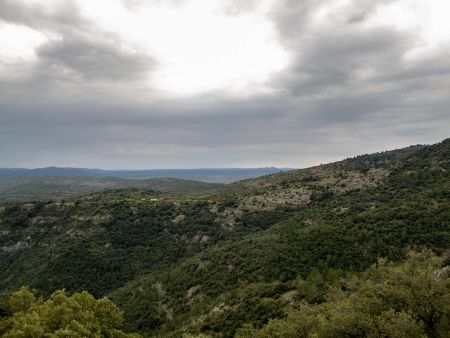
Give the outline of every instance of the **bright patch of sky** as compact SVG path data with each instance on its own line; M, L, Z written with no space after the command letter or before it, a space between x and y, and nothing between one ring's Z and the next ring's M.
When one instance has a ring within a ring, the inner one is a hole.
M270 18L270 9L273 1L262 1L251 11L245 11L238 15L228 15L218 0L160 1L81 0L76 2L84 16L106 31L118 34L123 38L124 48L133 49L154 56L159 64L148 80L149 85L170 95L186 96L221 90L240 95L271 90L267 83L271 75L285 68L289 62L289 54L280 45L277 39L277 33ZM416 31L423 43L410 55L424 53L438 44L449 42L450 22L448 15L450 11L450 2L445 0L401 0L382 6L376 15L366 22L366 25L387 25ZM41 33L26 27L3 23L0 27L0 58L4 69L5 63L26 60L33 61L35 48L46 41L47 37ZM326 2L315 18L317 26L326 25L330 14L346 7L347 1L338 0ZM58 5L58 1L50 0L45 3L49 9ZM28 3L43 4L36 0L27 0Z

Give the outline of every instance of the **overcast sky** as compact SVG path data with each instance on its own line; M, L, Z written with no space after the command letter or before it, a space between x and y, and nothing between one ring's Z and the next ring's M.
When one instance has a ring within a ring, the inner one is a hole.
M355 155L421 143L434 143L450 136L450 0L65 0L0 0L0 167L41 167L50 165L118 169L275 166L304 167Z

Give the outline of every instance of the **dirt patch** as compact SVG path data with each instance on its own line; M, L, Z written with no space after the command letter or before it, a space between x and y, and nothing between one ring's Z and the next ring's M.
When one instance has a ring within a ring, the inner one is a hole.
M192 287L187 290L187 298L192 298L192 297L194 294L195 293L200 289L200 286L197 285Z
M163 297L166 293L166 292L163 287L163 285L159 282L157 282L152 285L153 289L157 292L158 296Z
M4 246L0 247L1 250L5 252L12 253L25 249L29 247L29 244L25 242L21 241L9 246Z
M182 214L181 214L179 215L178 215L174 218L172 222L176 224L179 224L185 220L186 216Z
M163 304L162 303L161 307L164 312L165 312L166 316L167 319L169 320L173 320L174 316L173 313L173 309L168 306L169 305Z

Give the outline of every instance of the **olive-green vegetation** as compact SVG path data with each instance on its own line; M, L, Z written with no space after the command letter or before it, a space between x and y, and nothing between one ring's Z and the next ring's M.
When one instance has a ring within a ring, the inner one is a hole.
M219 193L183 196L143 189L113 190L89 195L75 200L55 202L9 203L0 206L0 259L4 267L0 272L2 290L15 290L26 284L46 296L63 287L70 292L88 291L97 297L107 296L124 311L124 329L129 332L170 337L205 335L221 337L272 337L279 331L281 337L402 337L444 337L448 322L448 282L444 260L428 253L414 254L402 265L409 252L430 249L437 255L445 255L450 249L450 139L435 145L411 147L394 151L361 156L339 162L234 183ZM430 324L421 311L427 311L419 299L430 299L433 316L442 316ZM424 285L432 287L434 282L437 288L435 293L426 293Z
M46 300L34 294L24 287L12 294L4 306L4 312L0 317L0 335L5 338L31 337L36 338L56 338L69 337L73 338L92 337L129 338L139 338L138 334L127 334L120 330L123 320L123 313L111 302L106 297L96 301L88 292L76 293L68 297L63 290L56 291Z
M258 330L248 324L239 329L236 337L248 338L281 337L382 337L448 337L450 333L450 270L444 266L444 259L424 252L420 254L412 254L404 264L394 264L381 259L364 274L362 278L354 278L342 281L338 287L330 287L323 302L318 303L298 302L289 307L285 318L272 320Z
M0 177L0 201L13 202L43 201L73 199L89 193L113 189L137 188L148 189L180 195L190 195L212 193L221 191L227 188L224 184L210 183L182 179L170 178L136 179L129 179L113 177L103 178L99 177L79 176L51 176L47 177L33 176L28 177L20 176L10 176Z

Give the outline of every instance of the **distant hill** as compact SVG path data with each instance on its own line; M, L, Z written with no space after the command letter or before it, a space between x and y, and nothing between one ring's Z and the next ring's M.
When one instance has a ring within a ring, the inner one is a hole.
M189 195L210 193L221 191L226 188L224 184L240 180L258 177L280 172L289 169L267 168L253 168L245 169L241 168L211 169L169 169L126 171L116 171L93 169L48 167L35 169L11 168L0 169L0 201L18 202L23 201L43 201L68 199L78 197L85 194L111 189L135 188L148 189L180 195Z
M112 177L67 176L38 176L22 177L12 176L10 177L0 177L0 202L60 201L61 200L78 198L86 194L108 190L136 188L149 190L177 195L194 195L209 194L224 190L228 186L218 183L210 183L183 179L169 178L158 178L137 180Z
M34 177L71 176L94 177L111 177L133 179L168 178L174 178L192 180L215 183L229 183L235 181L252 178L288 170L288 168L277 168L273 167L259 168L211 168L189 169L162 169L140 170L105 170L97 169L75 168L45 167L47 168L26 169L22 168L0 168L0 178L13 177L17 178Z

